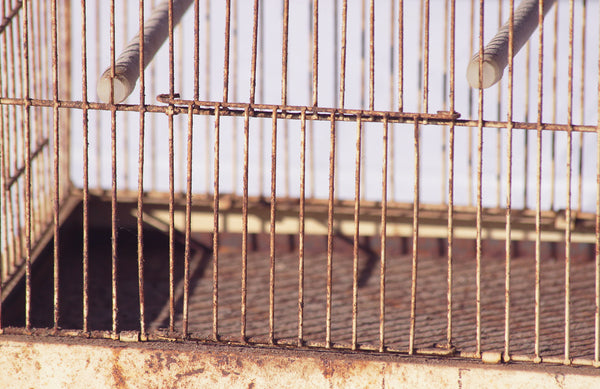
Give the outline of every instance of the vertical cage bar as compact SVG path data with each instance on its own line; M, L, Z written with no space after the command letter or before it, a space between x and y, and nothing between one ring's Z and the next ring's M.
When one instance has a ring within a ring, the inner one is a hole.
M334 202L335 152L336 128L335 115L333 112L330 117L330 137L329 172L328 223L327 246L327 269L326 292L326 348L332 348L331 333L332 311L333 279L333 258L334 222L333 218L334 214Z
M112 260L111 267L112 295L112 337L118 338L117 330L118 326L118 309L117 290L118 286L117 273L118 260L117 251L118 230L117 221L117 147L116 108L114 102L115 57L115 0L110 0L110 59L111 73L110 94L109 103L111 107L111 256Z
M247 265L248 243L248 181L249 163L248 159L249 155L249 107L246 107L244 115L244 154L243 177L242 217L242 250L241 293L241 319L240 334L242 343L246 343L246 329L247 295Z
M343 110L345 103L345 95L346 73L346 62L347 56L346 52L347 44L347 21L348 7L347 0L343 0L342 7L342 14L341 37L341 43L340 66L340 74L339 97L339 107Z
M448 220L447 243L447 330L446 332L448 349L452 346L453 316L452 301L453 289L452 285L453 281L453 264L454 232L454 192L455 152L454 146L455 140L455 126L453 121L449 126L448 147ZM456 4L455 0L450 0L450 74L449 97L449 110L454 113L455 105L455 52L456 44L455 40L456 34Z
M312 44L308 45L308 51L307 56L308 62L307 66L308 70L307 75L307 80L308 92L311 98L311 105L315 107L317 103L312 98L314 96L313 75L313 71L316 65L317 57L315 54L316 50L313 43L318 39L317 33L314 29L313 21L314 15L313 17L314 0L308 0L308 8L309 17L307 42L312 42ZM308 165L309 185L309 198L315 197L314 196L316 188L315 179L315 170L314 133L314 124L311 119L308 123L308 137L309 143L308 148L310 152Z
M96 131L96 148L94 158L95 162L96 160L95 183L94 187L98 190L101 186L102 182L101 176L102 156L101 149L102 151L102 142L103 136L101 129L104 127L102 123L102 112L97 110L95 115ZM96 42L102 41L102 32L100 20L101 10L101 1L95 1L94 13L98 18L95 24L94 38ZM100 50L97 50L95 54L95 68L100 70L102 66L101 59ZM114 63L111 56L111 64L115 64ZM111 80L113 74L111 72Z
M389 49L390 60L389 63L389 110L393 112L396 108L394 104L395 94L395 82L394 78L395 76L394 72L395 68L394 60L395 46L395 29L394 29L396 17L396 4L394 0L390 1L390 12L389 16L390 30L389 40L390 38ZM393 200L395 197L395 193L394 148L394 125L392 124L389 134L390 152L390 160L389 162L390 166L389 170L390 192L390 196ZM387 146L386 151L387 153Z
M424 16L423 14L424 22L424 49L423 70L423 108L422 112L428 112L429 100L429 51L430 39L429 35L430 25L430 0L425 0L424 5Z
M219 340L218 322L219 301L218 303L219 268L219 204L220 156L220 108L218 104L215 104L215 122L214 126L215 131L214 148L214 172L213 195L213 297L212 306L213 314L213 324L212 335L214 340Z
M375 9L374 0L370 0L369 15L369 109L374 111L375 89Z
M272 116L271 156L271 175L270 179L271 183L270 194L270 255L269 278L269 343L274 344L275 340L274 336L275 328L275 258L276 252L275 248L276 226L276 182L277 172L276 168L277 162L277 109L273 109Z
M313 61L312 64L312 105L317 107L318 103L318 74L319 44L319 28L318 30L319 22L319 0L313 0L312 19L312 30L313 36L312 47L313 51L312 56Z
M501 204L501 183L502 179L501 175L502 161L502 155L501 151L502 141L502 135L500 129L496 129L497 134L496 145L497 146L496 151L496 206L499 208ZM500 81L497 85L497 120L500 121L502 120L502 84ZM498 5L497 26L499 30L502 27L503 19L503 0L499 0Z
M211 99L211 61L209 60L211 57L211 44L212 40L211 33L211 0L206 0L205 4L204 21L205 19L204 32L204 42L205 50L204 54L205 60L204 66L205 78L204 86L205 98L209 100ZM211 185L210 180L210 127L209 116L206 114L204 123L205 131L205 148L204 157L205 179L205 183L206 193L209 194Z
M281 99L282 105L287 105L288 84L288 49L289 17L289 0L284 0L283 3L282 36L282 64L281 87ZM285 169L286 177L289 173L288 169ZM283 149L287 150L287 146ZM287 152L286 155L286 161L287 159ZM286 138L287 136L287 130L286 132ZM288 185L285 186L287 189Z
M288 65L289 15L289 0L284 0L283 3L282 30L282 56L281 97L282 105L287 105L288 83ZM283 149L284 165L283 169L284 182L283 186L284 190L283 194L285 197L289 197L291 186L290 181L290 177L292 174L290 167L289 138L289 124L288 120L283 120L283 133L284 137L283 142ZM334 91L336 86L338 85L334 85Z
M238 101L237 97L238 79L238 41L237 0L233 0L232 9L232 14L233 24L231 28L233 29L232 46L232 50L233 52L231 60L232 86L232 97L233 101ZM232 193L238 193L238 117L233 117L231 148L233 150L231 160L231 164L233 167L231 176L232 182Z
M581 3L582 10L581 11L581 51L580 86L580 98L579 102L580 116L580 124L585 124L585 72L586 50L586 25L587 13L586 0L582 0ZM580 131L579 136L578 172L577 208L578 212L582 210L583 180L583 156L584 150L583 145L584 137L584 133Z
M403 81L404 74L403 69L404 71L404 0L399 0L398 19L398 111L401 112L404 110L403 101L404 103L404 79Z
M193 162L193 105L188 105L187 137L187 147L186 151L187 156L186 175L186 214L185 219L186 223L185 228L184 267L184 272L183 276L184 282L183 286L184 290L183 297L182 328L183 336L187 337L189 333L189 302L190 270L191 242L191 210L192 206ZM174 326L168 330L174 331ZM170 315L175 315L171 310ZM170 326L172 321L170 318Z
M442 81L441 86L442 108L443 112L447 110L448 100L447 86L448 78L448 38L449 10L449 0L444 0L443 19L443 38ZM447 139L447 126L445 125L441 127L441 140L440 149L442 157L441 158L441 167L440 172L441 176L440 185L440 201L442 204L447 200L446 195L446 185L447 183L446 178L447 168L446 163Z
M223 78L223 101L226 102L228 101L229 89L229 81L230 59L230 40L231 18L231 0L226 0L225 5L225 32L224 55Z
M305 179L306 157L306 108L301 109L300 123L301 127L300 142L300 183L299 206L299 221L298 272L298 340L297 344L300 348L304 342L303 338L304 316L304 248L305 242L304 238L305 226Z
M60 154L61 150L60 145L61 139L59 129L59 113L58 104L59 94L57 32L58 24L56 0L51 0L51 26L52 64L53 104L53 182L53 218L54 222L53 229L54 240L53 245L53 316L54 324L53 329L58 331L59 311L59 268L60 222L59 218L60 202L60 170Z
M360 115L358 115L356 121L356 140L355 163L355 190L354 213L354 226L353 249L353 273L352 296L352 342L351 344L352 350L356 350L357 346L358 320L358 282L359 260L359 232L360 210L360 188L361 166L362 131L362 119Z
M476 290L476 351L477 358L481 356L481 264L482 242L482 169L483 160L482 156L483 140L483 123L484 107L483 102L484 100L483 89L478 89L478 132L477 155L477 173L476 214L476 272L475 276ZM483 52L484 46L484 0L480 0L479 7L479 53ZM482 85L483 75L483 56L479 56L479 85Z
M22 52L23 58L22 79L23 97L25 101L23 116L24 142L25 180L24 196L25 198L25 250L26 275L26 304L25 321L27 330L31 330L31 288L32 284L31 277L31 255L32 233L31 229L32 209L31 198L32 200L31 185L32 181L31 164L31 139L30 116L30 111L29 70L29 34L28 27L29 11L28 7L29 1L24 0L22 8ZM20 45L18 50L21 51Z
M32 15L31 29L32 39L32 56L31 61L33 70L33 94L38 97L42 97L41 84L42 82L41 77L42 73L41 68L41 27L40 6L31 6L30 14ZM41 163L40 159L44 160L47 154L42 151L35 162L35 166L33 187L33 194L35 198L35 207L37 212L34 213L34 239L35 241L42 231L44 222L46 220L46 203L43 199L43 189L47 182L42 182L47 175L42 173ZM33 120L34 138L37 144L44 138L42 122L43 118L43 110L39 107L35 107L34 111Z
M383 352L385 348L385 283L387 252L386 253L387 237L387 197L388 175L388 117L384 115L383 122L383 150L382 173L382 187L381 210L380 251L380 280L379 312L379 352Z
M147 164L149 172L150 184L148 185L149 189L153 191L156 190L156 185L158 180L157 175L157 171L156 154L157 148L156 115L150 115L148 130L149 134L148 136L149 140L149 157L147 160ZM155 89L156 79L156 66L154 63L150 63L149 68L149 77L150 81L148 87L148 93L151 97L156 95ZM150 10L155 9L155 0L150 0ZM174 331L170 313L169 321L170 319L169 326L170 331ZM198 61L195 61L194 68L196 69ZM195 45L194 50L197 49Z
M146 339L145 313L144 270L145 259L144 254L144 230L143 226L144 190L145 143L145 85L144 62L144 0L140 0L138 7L138 18L139 28L138 32L139 38L139 76L140 94L139 98L140 104L139 112L138 155L138 172L137 205L137 249L138 271L138 286L140 323L140 331L141 339Z
M508 61L507 124L506 168L506 181L505 238L505 297L504 340L504 353L503 360L507 362L510 361L510 334L511 312L510 308L511 302L511 276L512 254L512 173L513 151L513 121L514 65L514 0L509 0L509 17L508 48Z
M193 88L193 92L194 100L199 100L199 86L200 82L199 77L199 67L200 63L199 52L199 45L200 17L200 13L199 6L200 0L195 0L193 10L194 8L194 27L193 50L194 65Z
M540 332L539 321L539 317L541 305L540 287L541 267L541 212L542 158L542 130L541 126L542 122L543 106L543 54L543 39L544 35L543 22L544 15L543 10L543 6L544 0L541 0L538 5L538 67L537 90L537 139L536 178L536 232L535 249L536 283L535 297L536 305L536 321L535 325L536 337L536 353L535 358L539 360L539 338Z
M89 228L89 126L88 118L87 65L87 1L81 0L81 30L80 32L82 37L81 48L82 74L81 78L82 86L82 95L83 107L82 111L83 119L83 200L83 228L82 233L83 245L82 256L83 302L83 307L82 318L83 322L82 329L84 333L89 333Z
M524 135L523 146L524 150L523 175L523 208L528 210L528 194L529 184L528 186L529 178L529 130L523 130ZM526 51L525 92L524 115L524 121L529 123L530 99L530 83L531 53L531 41L528 41L526 45Z
M175 287L174 283L175 263L175 246L174 242L175 238L175 224L174 208L175 206L174 181L174 114L173 105L169 104L167 112L168 126L168 152L169 198L168 202L169 220L169 241L168 245L169 255L169 281L170 279L169 291L170 305L175 298ZM175 94L174 75L174 33L173 10L173 0L168 0L168 53L169 93L172 98Z
M558 33L559 17L559 4L555 4L553 34L553 57L552 78L552 114L551 119L553 123L556 123L557 103L557 89L558 81L557 73L558 60L557 62L558 54L558 43L559 37ZM556 132L552 131L551 136L551 145L550 190L550 208L555 210L556 177L556 150L555 146L556 140Z
M249 100L250 104L254 104L255 100L256 88L256 74L257 68L256 64L257 60L257 46L258 28L259 0L254 0L253 19L252 47L251 52L252 50L251 58L250 93Z
M565 234L565 282L564 286L565 290L564 333L564 364L571 364L570 345L571 315L570 312L571 294L570 279L571 255L571 227L572 175L572 125L573 103L573 80L574 32L574 0L569 0L569 45L568 68L568 82L567 123L568 127L567 136L567 171L566 206L565 217L566 221Z
M412 246L411 282L410 324L409 333L409 344L408 353L412 355L414 352L414 347L416 327L416 310L417 288L418 243L419 223L420 189L420 139L419 122L415 119L414 126L414 167L413 204Z
M258 52L257 77L258 87L257 98L259 103L265 103L265 84L266 86L264 59L265 55L264 32L264 3L259 1L258 15L257 38ZM259 140L255 143L258 143L258 159L257 163L259 195L261 198L265 198L265 127L265 120L258 120L258 135L253 138Z

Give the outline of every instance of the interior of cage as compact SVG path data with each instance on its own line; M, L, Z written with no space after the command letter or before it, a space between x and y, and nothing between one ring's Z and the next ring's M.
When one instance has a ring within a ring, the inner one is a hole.
M10 2L4 11L2 70L3 163L2 326L6 331L20 327L76 329L103 337L109 331L144 330L155 336L242 342L477 356L482 351L510 352L513 358L577 359L586 362L598 357L597 285L598 123L598 26L590 22L598 13L598 4L573 4L559 0L545 17L542 51L537 29L514 59L512 86L506 70L498 85L482 91L469 87L464 71L479 46L479 6L471 2L256 2L201 2L186 12L172 34L173 63L166 42L146 69L143 106L138 82L130 96L119 105L102 102L96 95L97 80L111 62L111 24L115 25L114 56L138 33L137 7L122 1L111 15L109 2L88 2L85 13L78 4L58 3L58 41L69 40L69 54L52 48L50 9L30 3L28 29L23 29L24 14L19 2ZM485 2L483 43L488 42L509 16L509 1ZM24 91L26 74L21 71L25 30L29 34L31 86ZM63 60L70 65L52 83L52 73ZM25 122L32 128L28 166ZM140 324L140 278L142 282L144 319ZM26 235L28 212L31 226L30 247ZM150 19L153 5L145 2L145 16ZM31 211L23 205L31 197ZM55 255L53 237L59 241Z

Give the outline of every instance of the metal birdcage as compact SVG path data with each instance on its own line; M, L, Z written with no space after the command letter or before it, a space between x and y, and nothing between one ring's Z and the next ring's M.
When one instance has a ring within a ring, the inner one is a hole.
M0 98L2 185L1 331L119 339L132 335L138 341L182 340L301 349L336 349L399 355L426 355L599 366L600 357L600 127L598 2L552 1L368 1L162 1L6 1L2 1Z

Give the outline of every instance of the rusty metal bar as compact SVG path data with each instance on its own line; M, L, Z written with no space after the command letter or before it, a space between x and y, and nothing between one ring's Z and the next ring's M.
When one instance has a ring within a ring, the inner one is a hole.
M524 142L523 147L524 147L523 178L523 208L528 210L527 198L528 200L528 187L527 183L529 182L529 131L524 131ZM529 122L530 88L531 47L531 41L528 41L526 45L526 57L525 88L524 118L524 122Z
M259 7L259 0L254 0L253 21L252 46L251 66L250 85L250 92L249 101L252 105L255 101L256 88L257 52L258 23Z
M506 168L506 227L505 250L505 312L504 335L504 351L503 360L507 362L511 359L510 345L511 303L511 276L512 254L512 174L513 148L513 127L512 129L514 87L514 0L509 0L509 11L508 52L508 65L507 120L508 124L506 129L507 133Z
M389 110L395 110L394 100L395 98L395 89L394 72L395 68L394 64L395 42L395 31L394 27L396 18L395 1L390 1L390 17L389 21L390 25L390 33L389 40L390 38L389 51L390 58L389 65ZM389 134L389 142L390 146L389 151L389 173L390 189L389 193L392 200L395 200L395 172L394 167L395 163L394 152L394 145L395 141L394 136L394 125L392 125Z
M424 5L424 26L421 30L424 28L424 41L423 78L423 107L422 112L428 112L429 108L429 51L430 39L429 35L430 25L430 0L425 0Z
M379 289L380 293L379 300L379 352L383 352L385 348L385 281L386 269L387 251L386 252L387 242L386 240L387 236L387 194L388 172L388 125L387 118L384 116L383 129L383 151L382 174L382 190L381 207L380 254L380 282Z
M148 130L148 136L150 145L149 149L149 157L146 162L148 166L150 182L148 186L151 191L156 190L157 176L156 149L157 151L156 122L155 115L150 115ZM156 77L156 66L154 63L150 63L149 68L149 76L150 82L148 86L148 93L151 97L156 95L155 89ZM155 7L155 0L150 0L150 8L152 11ZM146 104L145 111L148 112L148 107ZM197 61L195 61L195 69L197 65Z
M84 333L89 333L89 233L89 131L88 110L87 103L88 99L87 54L87 4L85 0L81 0L81 32L82 39L81 46L82 76L81 80L82 86L82 99L85 105L82 109L83 121L83 196L82 201L83 215L82 238L83 242L82 257L82 277L83 287L82 296L83 302L82 323L82 329Z
M306 113L304 109L301 113L300 156L300 182L299 205L299 239L298 248L299 252L298 267L298 339L297 344L299 347L303 346L304 340L303 341L304 313L304 255L305 237L304 233L305 223L305 183L306 179L305 175L306 165Z
M585 72L586 50L586 25L587 13L586 0L582 0L581 5L582 9L581 22L581 52L580 85L580 98L579 102L580 116L580 124L585 123ZM583 133L579 133L579 138L578 172L577 208L578 212L582 210L583 182L583 155L584 151L583 144L584 140Z
M410 355L414 354L415 349L414 345L415 341L416 325L417 272L418 260L418 254L419 213L420 199L420 137L419 124L415 122L414 127L414 168L413 172L414 176L413 195L413 219L412 242L411 286L410 320L409 337L409 343L408 352Z
M169 256L169 298L170 304L174 302L175 296L174 274L175 262L175 230L174 225L175 221L174 212L174 204L175 200L174 187L174 126L173 109L167 110L168 126L168 157L169 193L169 228L169 240L168 244ZM175 94L174 75L174 33L173 10L173 0L169 0L168 9L168 52L169 94L172 98Z
M484 112L483 99L484 101L483 89L478 89L478 131L477 154L477 181L476 216L476 272L475 276L476 292L476 357L481 357L481 263L482 241L481 231L482 229L482 166L483 160L482 156L483 140L483 120ZM480 0L479 5L479 52L483 52L484 46L484 0ZM483 56L479 56L479 85L483 85Z
M552 113L551 118L552 122L556 122L557 102L557 88L558 80L557 76L558 56L558 40L559 4L556 3L554 15L553 38L553 56L552 79ZM551 169L550 196L550 208L554 210L555 206L556 180L556 135L553 131L551 135L551 164L550 171Z
M307 85L309 95L314 96L313 76L314 62L318 59L315 55L314 41L318 39L314 30L312 20L313 16L314 0L308 0L308 9L309 17L307 42L314 43L309 45L308 44L307 63L308 61L307 68L308 68L306 85ZM308 121L308 150L310 151L308 165L309 187L308 193L309 193L308 197L310 198L314 197L316 185L315 183L316 177L315 171L314 140L314 125L312 121ZM311 97L311 104L314 108L317 106L316 102Z
M566 219L565 236L565 288L564 337L564 364L571 364L570 345L571 316L570 311L571 295L570 278L571 256L571 223L572 217L571 212L572 182L572 130L568 130L567 135L567 185L565 219ZM572 125L573 105L573 66L574 46L573 42L574 36L574 0L569 0L569 45L568 68L568 84L567 121L567 125Z
M374 0L370 0L369 15L369 109L374 111L375 87L375 31L374 33L375 23L375 11Z
M282 29L282 61L281 96L283 105L287 105L288 85L288 66L289 16L289 0L284 0L283 4ZM283 142L283 148L284 165L283 169L284 173L284 196L289 198L289 190L291 189L290 180L291 173L290 164L290 153L288 152L289 148L289 124L287 120L283 122L283 133L284 137ZM334 85L334 91L336 86Z
M53 110L53 214L54 225L53 256L53 308L54 330L58 329L59 323L59 250L60 239L59 230L60 192L60 155L59 114L58 105L55 104ZM56 0L51 0L51 19L52 71L53 99L56 103L59 97L58 72L57 23L58 25ZM31 164L29 158L26 163Z
M312 46L313 51L312 56L313 61L312 64L312 104L317 107L318 104L318 63L319 47L318 43L319 37L318 23L319 15L319 0L312 0L312 39L313 37Z
M139 299L140 329L141 339L145 339L147 331L145 321L144 265L145 263L144 250L144 227L143 213L144 205L143 201L144 195L144 177L145 155L145 86L144 63L144 0L139 0L138 17L139 28L138 32L139 38L139 75L140 93L139 97L140 101L138 145L138 167L137 210L137 249L138 271L138 293Z
M49 176L40 172L40 164L32 162L34 170L33 175L32 190L34 198L34 207L36 210L33 215L33 240L36 241L39 236L42 222L41 218L45 216L44 212L46 208L41 200L43 183L41 182L43 178ZM33 49L31 53L31 61L33 73L32 95L41 96L41 80L42 70L41 72L40 50ZM34 8L30 2L30 12L31 18L30 29L32 38L31 43L32 48L41 48L41 39L39 10L40 6ZM41 127L40 123L43 118L41 108L35 108L33 115L33 136L36 144L38 139L43 138L43 136L40 132Z
M448 36L449 14L449 0L444 0L443 17L443 56L441 92L442 100L442 110L446 111L448 103L447 83L448 79ZM447 182L446 178L447 168L446 164L447 140L447 129L444 125L441 129L441 145L440 150L442 155L441 160L441 167L440 172L441 176L440 185L440 202L443 203L446 201L446 186Z
M225 32L224 55L223 78L223 101L228 101L229 81L230 57L230 35L231 6L231 0L226 0L225 5Z
M540 329L539 324L541 303L540 296L541 258L541 191L542 179L541 175L542 171L542 131L538 126L537 135L536 184L536 230L535 253L536 282L535 297L535 339L536 337L535 350L536 356L539 357L539 343ZM543 40L544 36L543 19L543 0L540 0L538 7L538 67L537 90L537 122L539 126L542 122L543 106Z
M184 284L182 322L182 328L183 336L187 337L189 333L189 316L190 272L191 242L191 219L192 197L192 186L193 182L192 178L193 168L193 122L192 105L190 105L188 111L187 144L186 155L187 153L186 178L186 214L184 258ZM170 332L174 332L174 308L170 305L169 309L170 321L169 319Z
M398 19L398 111L403 113L404 109L403 101L404 103L404 79L403 81L404 73L403 71L404 63L404 0L399 0Z
M117 217L117 159L116 110L114 107L114 87L115 63L115 0L110 0L110 49L111 77L110 88L109 105L113 105L111 112L111 263L112 320L112 336L118 339L118 311L117 290L118 286L117 275L118 260L117 249L118 234Z
M332 348L331 333L332 311L333 279L333 257L334 223L334 198L335 158L336 123L334 115L331 115L330 124L329 176L328 201L328 222L327 245L327 269L326 292L326 333L325 348Z
M204 70L206 77L205 76L204 88L205 98L211 100L211 79L210 75L211 71L211 61L209 60L211 57L211 15L210 10L212 1L208 0L205 3L204 21L205 19L204 34L204 39L205 53L204 51L205 63ZM205 147L204 158L205 180L205 190L208 195L210 191L211 184L210 179L210 143L211 145L210 136L210 126L209 117L207 116L204 123L205 131Z
M249 154L249 122L250 112L248 106L245 111L244 124L244 157L243 174L242 223L242 237L241 292L241 318L240 341L245 344L247 337L246 331L247 293L247 267L248 245L248 192Z
M218 321L218 313L219 307L218 296L219 254L219 198L220 194L219 189L220 171L220 111L217 105L215 108L215 119L214 160L213 207L213 292L212 301L213 321L212 336L214 340L219 340Z
M347 46L347 26L348 4L348 0L343 0L342 5L342 13L341 36L340 73L339 98L339 108L343 109L345 105L345 96L346 76Z
M275 342L275 268L276 252L275 248L276 226L276 198L276 182L277 148L277 111L274 109L272 119L271 154L271 175L270 179L271 183L270 194L270 240L269 244L270 252L269 279L269 343L274 344Z
M287 105L287 99L288 89L287 85L288 81L288 46L289 36L288 38L289 30L289 0L285 0L283 1L282 40L282 65L281 88L281 99L282 105ZM287 177L288 171L289 170L285 169ZM287 152L286 154L286 160L287 158Z
M29 61L28 10L27 1L24 1L23 6L21 26L21 34L15 34L18 38L17 46L18 50L18 65L21 76L21 85L23 98L26 102L23 111L23 121L21 125L22 135L24 142L22 155L25 161L24 216L25 229L24 234L24 250L26 271L25 310L25 325L27 330L31 330L31 250L32 236L31 225L32 213L31 200L32 196L31 191L32 176L31 169L31 139L30 116L30 106L27 102L30 94L29 87ZM19 204L19 192L17 189L17 204ZM20 230L20 221L17 224ZM16 208L20 211L20 206Z
M361 188L360 187L361 169L362 129L362 122L359 116L356 123L356 140L355 163L355 190L354 213L354 225L353 248L353 273L352 296L352 341L351 346L352 350L356 350L357 346L358 328L358 282L359 260L359 233Z
M447 332L447 345L449 349L452 344L453 319L452 298L453 269L454 227L454 202L455 154L455 126L452 122L449 127L448 146L448 197L447 201L448 207L448 222L447 245ZM450 71L449 102L450 112L454 112L455 102L455 76L456 18L456 0L450 0Z
M232 12L233 26L232 25L233 32L232 43L231 41L233 54L231 59L232 65L232 97L233 101L238 101L237 93L238 77L238 28L237 15L238 9L237 4L237 0L233 0ZM238 120L234 119L232 127L232 131L233 133L231 143L231 149L233 150L231 163L233 167L231 176L232 182L232 192L237 194L238 184L238 144Z
M20 92L24 102L23 107L21 107L21 117L27 115L28 106L30 106L29 100L24 89L24 70L23 63L25 60L23 56L23 51L22 34L26 34L23 30L23 23L19 13L16 20L12 27L17 31L12 31L10 43L11 47L10 53L12 58L13 67L16 58L16 64L19 82L17 84L17 79L13 77L13 94L20 87ZM23 216L22 213L26 213L20 205L22 202L22 196L26 197L22 190L18 188L15 192L15 197L17 206L16 209L16 232L19 242L16 259L27 255L26 250L27 239L31 240L31 236L27 237L27 232L22 230L29 227L23 226L20 221ZM23 146L19 147L17 137L18 135L22 141L26 136L25 121L19 118L16 108L13 112L13 117L15 140L13 144L13 148L15 157L15 167L18 160L22 160L31 161L31 155L26 159ZM26 178L24 184L30 187ZM26 163L25 170L27 177L27 165ZM13 34L16 41L17 42L13 42ZM16 47L16 55L15 52L15 45Z

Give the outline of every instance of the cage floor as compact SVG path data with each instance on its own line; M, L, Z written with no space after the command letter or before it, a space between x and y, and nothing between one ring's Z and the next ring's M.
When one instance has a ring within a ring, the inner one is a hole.
M415 338L415 347L421 348L446 343L447 315L447 258L443 251L445 242L433 239L419 241ZM411 242L408 238L389 237L385 279L385 345L391 349L406 350L409 343L411 296ZM565 277L564 248L545 245L541 262L539 342L542 357L563 355L565 340ZM535 338L535 262L531 243L520 243L511 262L510 353L533 355ZM505 279L504 242L484 242L481 264L481 338L483 351L504 351ZM474 352L476 345L476 266L473 241L457 241L452 271L452 343L459 351ZM587 255L574 255L570 275L570 349L572 357L594 358L595 264L589 251ZM276 240L274 334L276 340L294 344L298 336L298 260L297 237L278 236ZM306 241L305 252L303 337L308 342L324 343L326 334L327 240L322 236L309 236ZM167 328L169 323L169 274L168 237L152 228L145 232L145 305L147 328L152 329ZM218 262L218 332L225 338L240 338L241 235L222 234ZM251 235L247 264L247 335L251 341L265 342L269 334L269 255L268 236ZM380 263L376 238L361 238L358 275L358 344L379 347ZM213 263L209 233L194 236L199 248L192 253L190 267L189 328L194 337L211 338L213 321ZM90 310L89 325L91 330L109 330L111 326L111 260L110 231L105 229L90 230L89 285ZM352 239L336 237L334 243L332 292L331 339L334 344L349 345L352 339L352 294L353 272ZM60 328L82 328L82 287L81 232L67 229L61 234L60 279ZM120 330L139 330L137 256L136 230L120 229L118 243L118 293ZM32 272L32 327L52 327L52 258L49 250L37 263ZM4 303L2 319L5 326L24 326L24 289L21 284ZM183 283L183 244L175 242L175 329L182 329ZM583 248L584 254L591 247L577 245L573 251Z

